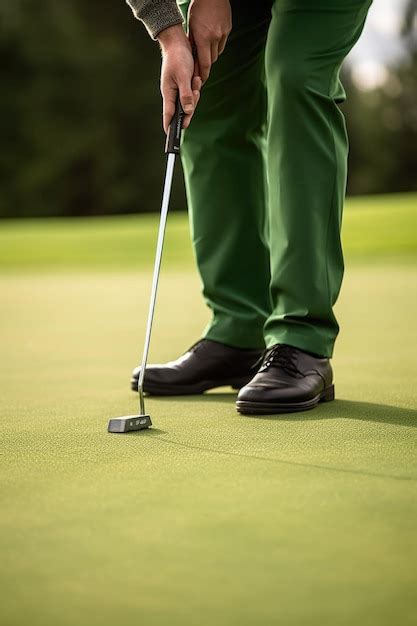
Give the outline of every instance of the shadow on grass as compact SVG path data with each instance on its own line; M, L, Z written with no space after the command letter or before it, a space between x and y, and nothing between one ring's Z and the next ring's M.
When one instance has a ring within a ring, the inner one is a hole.
M410 409L386 405L344 400L337 400L331 403L321 404L313 410L303 412L260 416L240 416L244 419L252 419L255 427L255 421L277 421L277 426L283 421L313 421L337 419L354 419L366 422L384 423L415 427L417 423L417 411ZM346 474L355 474L370 477L387 478L402 481L417 481L416 476L404 474L398 475L352 467L338 467L316 463L312 463L247 453L243 451L230 450L213 447L166 437L162 437L154 440L160 443L179 448L190 449L223 456L243 458L270 463L313 468L325 471ZM217 402L227 403L236 416L234 405L236 398L236 393L226 392L214 392L195 396L178 396L152 397L153 401L162 403L193 404L197 403L207 405L207 418L210 419L210 406ZM146 434L153 435L169 435L169 432L158 429L153 429Z
M315 409L306 411L280 414L245 416L251 419L273 421L312 421L332 419L353 419L361 421L391 424L412 427L417 427L417 410L410 409L388 405L350 400L336 400L329 403L320 404ZM237 393L233 392L211 392L206 394L193 396L186 396L152 397L153 400L164 402L181 401L179 402L205 403L222 402L230 405L234 405Z
M126 433L111 433L114 434L122 434L126 436L127 435L131 437L139 436L142 437L155 437L155 436L167 434L167 431L161 430L163 429L155 428L153 425L151 428L143 429L138 431L134 431Z
M235 404L237 396L237 391L226 392L209 392L197 395L192 395L162 396L146 395L153 400L165 402L175 401L188 402L186 401L195 402L214 402L212 401L222 402L230 404Z
M417 411L410 409L388 405L346 400L336 400L330 403L321 404L315 409L308 411L276 415L250 416L256 419L267 420L273 420L310 421L330 419L353 419L361 421L391 424L412 427L417 427Z

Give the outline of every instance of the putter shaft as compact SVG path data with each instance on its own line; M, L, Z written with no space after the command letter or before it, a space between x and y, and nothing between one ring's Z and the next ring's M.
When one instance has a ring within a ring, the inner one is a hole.
M155 308L156 298L167 218L176 154L180 153L181 133L183 124L184 114L178 96L176 106L176 110L170 125L166 140L165 151L167 155L167 162L157 242L153 275L152 284L143 353L138 383L139 401L140 414L120 417L111 419L108 425L108 432L115 433L125 433L149 428L152 424L150 416L145 413L145 406L143 385L148 355Z
M170 195L172 183L175 161L175 153L168 153L161 211L153 276L148 315L143 353L138 383L139 400L140 414L145 415L145 407L143 385L146 366L148 357L151 334L155 308L157 290L159 278L163 247L168 211Z

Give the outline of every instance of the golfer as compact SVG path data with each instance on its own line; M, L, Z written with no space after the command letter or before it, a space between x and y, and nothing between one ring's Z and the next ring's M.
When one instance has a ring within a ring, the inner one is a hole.
M186 114L181 151L194 249L206 301L212 312L212 319L201 339L176 361L146 367L144 391L158 395L195 394L225 384L238 389L237 410L247 415L300 411L334 399L333 375L330 362L339 328L333 309L340 289L344 268L340 234L346 183L348 146L344 119L338 105L346 98L339 77L341 64L359 37L372 0L179 0L128 0L137 18L143 21L151 36L159 41L162 52L161 88L163 99L163 124L166 131L174 112L177 93ZM137 389L139 368L134 369L132 386Z

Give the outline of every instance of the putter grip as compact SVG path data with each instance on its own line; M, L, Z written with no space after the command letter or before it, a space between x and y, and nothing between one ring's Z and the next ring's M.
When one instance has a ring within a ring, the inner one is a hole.
M180 151L180 147L182 128L184 116L184 112L181 106L179 98L177 98L176 106L176 110L174 115L171 121L167 135L165 149L165 154L171 154L169 153L178 154Z

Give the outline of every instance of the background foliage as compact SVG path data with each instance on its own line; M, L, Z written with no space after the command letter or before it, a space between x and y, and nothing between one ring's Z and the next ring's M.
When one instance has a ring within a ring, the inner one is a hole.
M22 0L2 0L0 5L1 31L0 43L1 65L0 134L2 141L0 160L0 216L82 215L142 212L159 210L164 161L161 157L164 141L160 119L160 101L158 81L160 58L158 47L149 37L122 0L73 0L69 2ZM389 82L383 88L364 93L355 88L346 70L345 77L349 99L343 106L347 114L351 145L351 163L349 189L351 194L411 190L416 189L415 165L417 161L417 117L415 103L417 88L417 55L415 42L408 28L404 34L409 44L409 53L400 66L391 69ZM178 171L174 187L173 208L185 209L182 177ZM408 23L412 24L412 9L416 2L410 2Z

